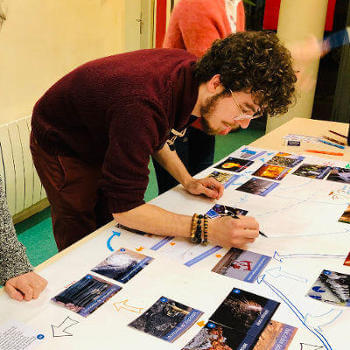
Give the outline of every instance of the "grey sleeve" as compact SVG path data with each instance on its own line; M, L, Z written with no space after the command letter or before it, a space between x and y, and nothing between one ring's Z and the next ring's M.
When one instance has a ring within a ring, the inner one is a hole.
M33 270L25 251L25 247L18 241L15 230L10 213L9 212L2 179L0 177L0 285L4 285L10 278L23 274Z

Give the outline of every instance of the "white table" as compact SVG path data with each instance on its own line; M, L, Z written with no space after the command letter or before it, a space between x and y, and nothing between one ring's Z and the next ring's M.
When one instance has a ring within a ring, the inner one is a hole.
M114 228L116 223L112 222L40 265L37 269L49 282L48 288L37 301L19 303L9 299L5 293L0 293L0 326L9 320L16 320L45 335L44 340L35 342L38 349L100 349L105 348L181 349L199 330L234 286L275 300L281 303L273 319L297 327L297 332L289 349L331 349L344 350L348 349L347 335L350 329L350 310L344 307L322 303L304 296L323 268L350 274L350 268L343 265L344 257L350 249L350 226L343 233L315 236L258 238L249 250L274 257L268 265L269 274L259 279L260 283L248 283L209 272L227 250L221 249L193 266L189 267L182 264L211 247L204 248L192 245L184 239L173 240L157 251L150 248L163 239L159 237L149 238ZM116 250L121 247L136 250L154 258L152 263L125 285L119 284L124 288L86 319L49 301L72 282L77 281L111 253L110 249ZM196 324L172 344L126 326L155 302L161 295L203 311L202 324ZM322 136L329 128L346 135L348 125L304 119L295 119L254 142L251 146L301 154L307 147L335 151L330 146L320 145L289 147L283 146L282 137L289 133ZM203 197L190 196L179 186L153 200L152 203L173 211L190 215L194 212L206 212L214 203ZM230 204L232 191L227 190L220 202ZM350 161L350 152L348 147L339 159ZM62 325L55 334L52 327ZM321 219L322 212L319 217L309 219L314 220ZM65 326L70 335L64 332ZM209 169L202 174L209 174Z

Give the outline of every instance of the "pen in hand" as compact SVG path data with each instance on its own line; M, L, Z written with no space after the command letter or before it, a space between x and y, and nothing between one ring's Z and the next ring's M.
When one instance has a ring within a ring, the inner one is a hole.
M264 236L262 237L268 238L268 236L259 230L259 235ZM241 219L236 215L232 215L232 218L237 219Z

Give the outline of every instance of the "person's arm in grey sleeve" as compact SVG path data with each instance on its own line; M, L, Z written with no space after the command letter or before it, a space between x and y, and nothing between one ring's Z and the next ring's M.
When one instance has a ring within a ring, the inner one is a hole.
M5 290L12 299L22 300L24 299L28 301L34 298L37 298L41 291L46 287L47 283L44 279L32 271L33 269L26 254L25 247L18 241L10 213L8 207L2 180L0 177L0 285L5 285Z
M18 241L12 219L8 208L2 179L0 179L0 285L4 285L9 279L33 270L25 251L25 247Z

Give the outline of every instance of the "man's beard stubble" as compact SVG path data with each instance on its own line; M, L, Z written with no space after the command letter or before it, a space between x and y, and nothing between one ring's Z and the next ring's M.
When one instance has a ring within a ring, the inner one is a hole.
M217 134L217 131L210 126L209 121L209 120L216 105L218 101L224 94L224 91L213 96L207 98L205 102L205 104L200 107L200 121L202 128L205 133L209 135L213 135Z

